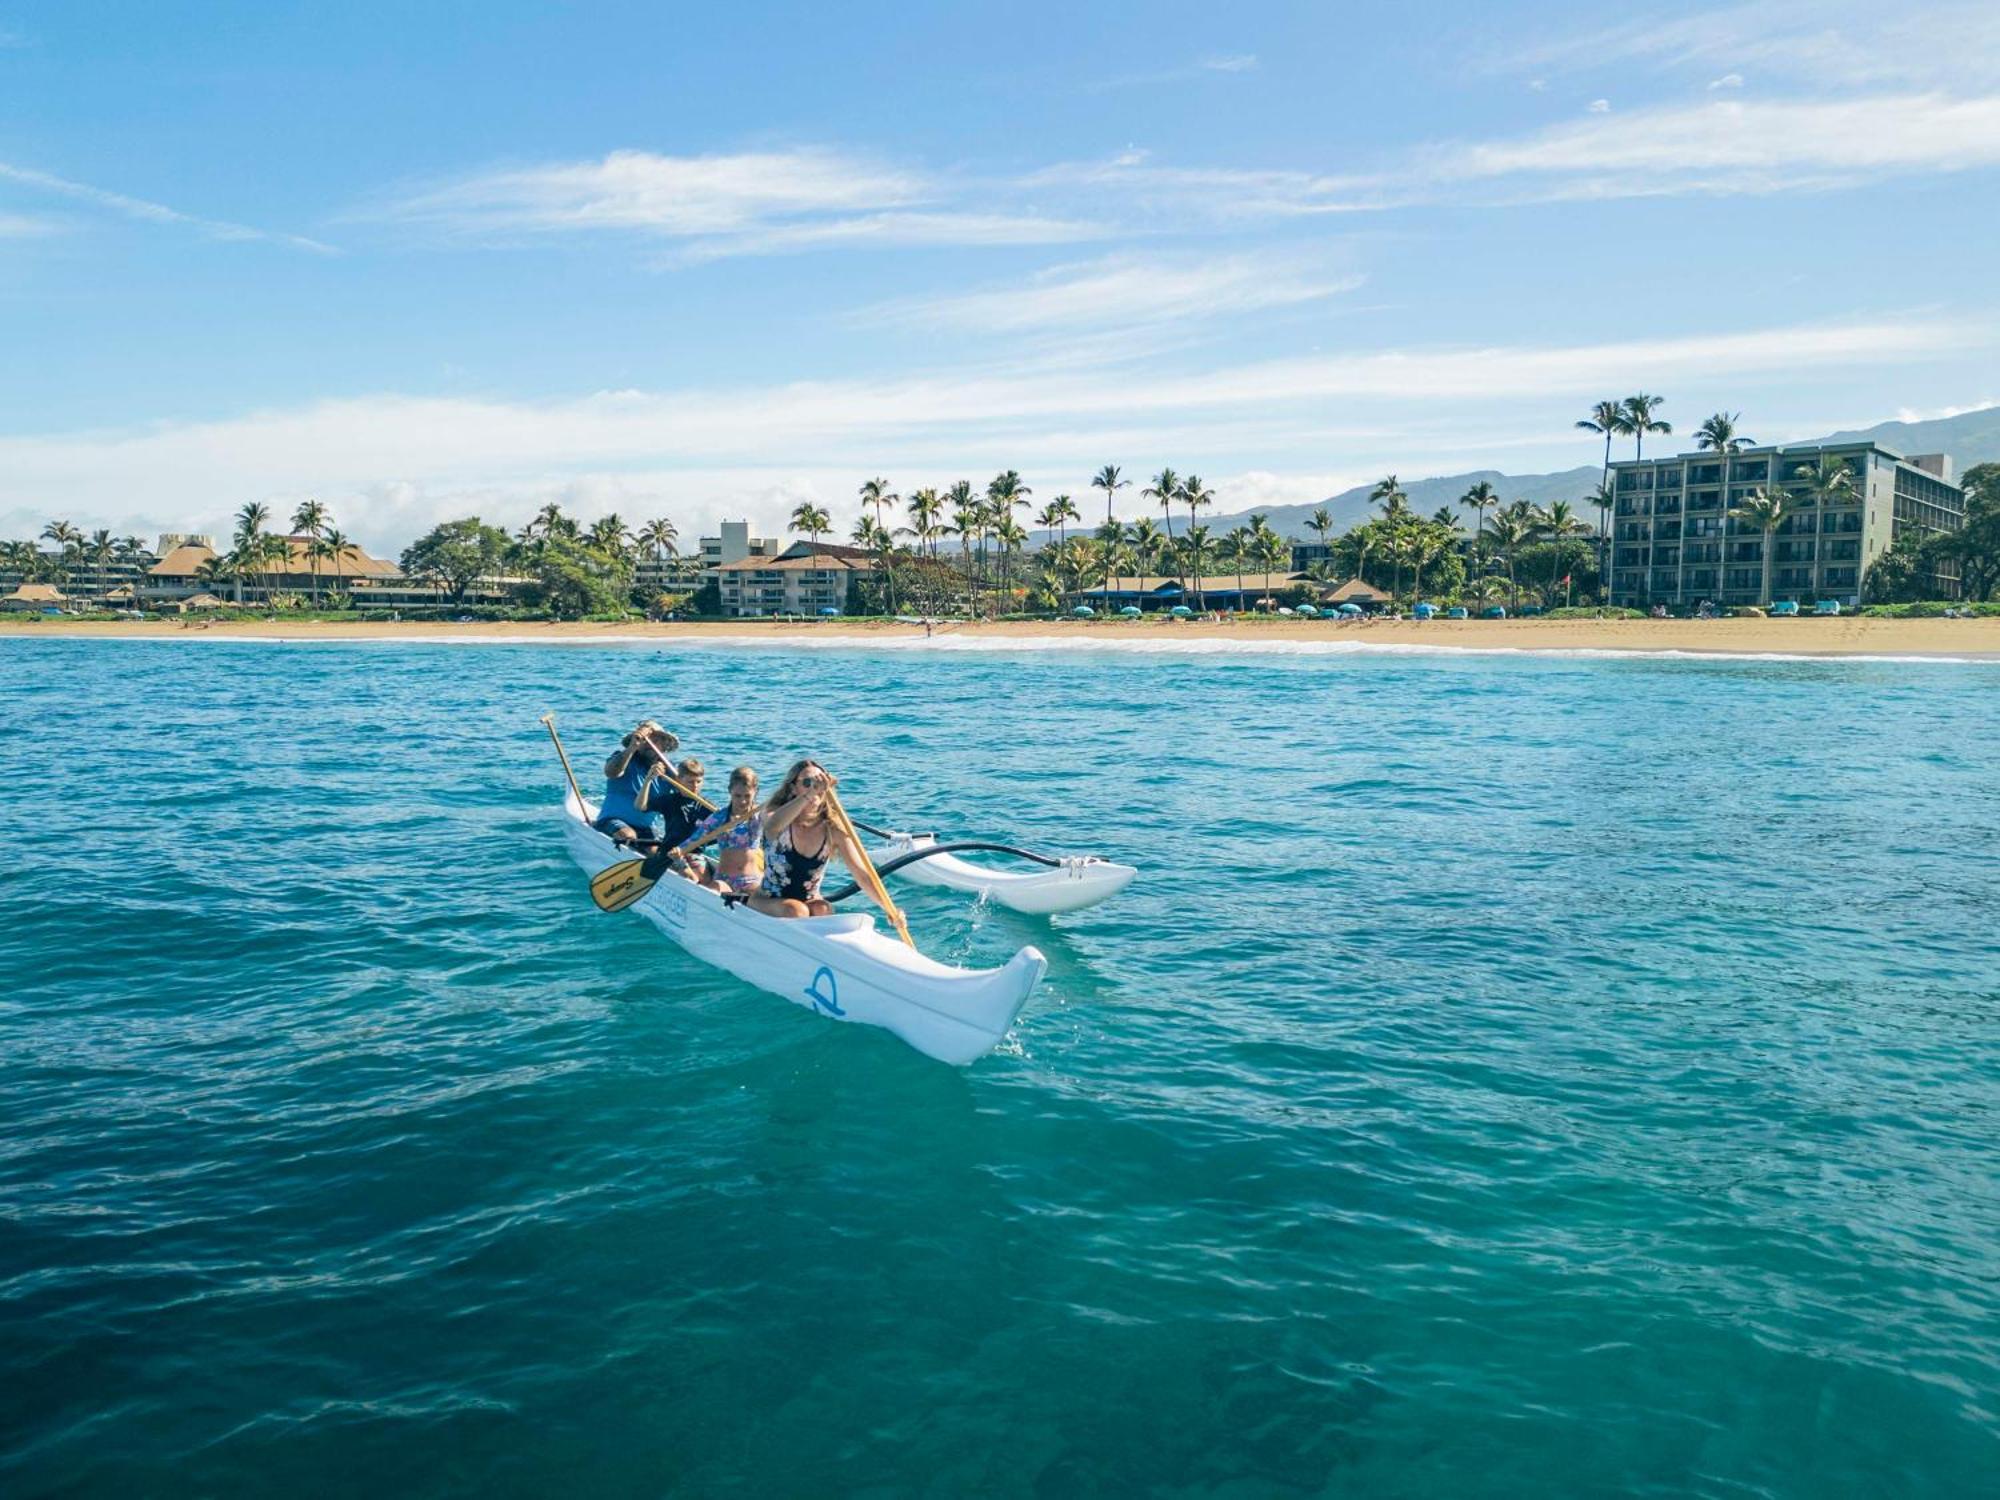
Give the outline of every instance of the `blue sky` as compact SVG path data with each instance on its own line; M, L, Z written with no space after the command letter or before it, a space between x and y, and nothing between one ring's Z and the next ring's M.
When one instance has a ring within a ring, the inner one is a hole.
M384 552L449 514L516 523L550 497L584 514L671 515L688 538L729 514L774 524L806 497L851 520L859 481L879 473L904 490L1019 467L1041 497L1084 487L1099 464L1200 471L1224 509L1313 499L1377 474L1570 467L1594 451L1570 425L1595 397L1658 391L1683 432L1720 407L1764 441L2000 400L1993 267L2000 213L2000 6L1755 3L1628 20L1587 5L868 5L10 3L0 2L0 535L29 535L49 516L137 531L217 524L244 501L322 497L351 535Z

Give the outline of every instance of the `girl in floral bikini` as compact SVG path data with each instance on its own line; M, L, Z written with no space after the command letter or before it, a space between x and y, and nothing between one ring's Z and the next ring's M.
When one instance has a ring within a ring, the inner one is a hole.
M746 896L760 890L764 875L764 830L767 813L757 805L758 776L749 766L738 766L729 777L730 801L700 822L674 852L681 853L719 829L729 829L706 847L716 850L716 869L704 878L699 865L690 866L691 876L711 889Z

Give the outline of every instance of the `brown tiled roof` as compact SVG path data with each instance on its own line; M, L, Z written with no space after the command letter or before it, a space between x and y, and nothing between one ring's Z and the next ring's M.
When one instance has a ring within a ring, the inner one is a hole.
M1325 595L1328 602L1337 603L1370 600L1385 600L1389 598L1388 594L1358 579L1350 579Z
M342 550L338 561L328 558L319 560L317 567L322 578L341 577L352 579L400 576L400 570L395 564L370 556L357 546L351 544ZM151 576L163 578L193 578L204 562L217 555L212 548L198 543L182 543L148 570ZM283 569L274 570L282 576L311 576L316 565L307 554L308 538L286 537L290 560Z
M867 554L861 554L859 559L853 560L823 551L815 555L779 558L751 557L720 565L715 571L722 573L751 572L848 571L871 571L872 563L865 561Z

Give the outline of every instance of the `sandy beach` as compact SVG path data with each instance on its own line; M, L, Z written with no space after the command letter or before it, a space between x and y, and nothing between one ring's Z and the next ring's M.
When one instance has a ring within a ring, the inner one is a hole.
M954 622L937 624L928 644L1033 642L1039 645L1170 644L1328 643L1497 649L1808 655L2000 658L2000 618L1964 620L1897 620L1845 617L1829 619L1406 621L1341 624L1320 620L1247 619L1224 622L1174 620ZM589 644L640 640L788 644L925 642L924 627L893 621L853 620L817 622L749 620L690 623L500 622L454 623L440 620L392 622L245 621L235 622L126 621L96 623L13 617L0 620L0 640L56 638L247 639L298 641L395 640Z

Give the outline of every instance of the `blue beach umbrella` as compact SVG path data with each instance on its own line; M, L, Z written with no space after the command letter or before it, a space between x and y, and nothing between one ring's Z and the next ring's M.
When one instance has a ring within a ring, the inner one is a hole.
M1190 618L1194 613L1192 608L1183 604L1177 604L1170 609L1169 613L1176 618Z
M1320 611L1312 604L1300 604L1295 611L1298 616L1308 618L1316 618Z
M1138 606L1132 605L1128 605L1121 608L1118 612L1121 616L1128 617L1137 617L1141 615L1142 611Z
M1097 612L1089 605L1078 605L1072 611L1073 616L1080 618L1093 618Z
M819 609L819 615L827 617L836 617L841 614L841 610L835 607L829 606L824 606Z
M1356 616L1363 613L1361 606L1348 601L1338 606L1338 613L1345 616Z

